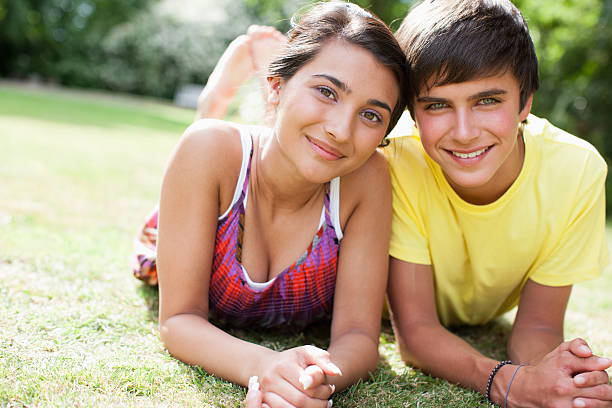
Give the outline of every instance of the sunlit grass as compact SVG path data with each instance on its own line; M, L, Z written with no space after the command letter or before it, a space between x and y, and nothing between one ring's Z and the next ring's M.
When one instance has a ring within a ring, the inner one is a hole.
M0 406L172 406L239 407L245 390L174 359L164 350L157 333L157 293L132 279L128 261L134 233L158 197L163 167L177 139L193 117L193 112L152 101L96 93L52 92L0 86ZM380 344L381 363L370 379L334 396L334 407L488 407L481 396L407 367L401 362L389 324L385 324ZM612 356L612 340L609 327L611 278L608 270L603 279L579 285L574 291L567 318L567 337L581 335L589 340L596 351ZM328 328L324 325L294 334L233 330L234 334L278 350L307 343L325 346ZM509 324L504 319L482 328L459 330L461 335L486 353L502 358Z

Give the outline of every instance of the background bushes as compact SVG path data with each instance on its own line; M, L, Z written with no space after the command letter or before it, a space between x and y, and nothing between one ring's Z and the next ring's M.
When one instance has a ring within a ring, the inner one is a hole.
M255 23L274 25L283 32L289 27L288 17L309 0L0 0L0 77L24 79L33 78L70 86L107 89L166 98L171 98L179 87L188 83L204 84L214 65L229 41ZM533 113L550 119L556 125L592 142L607 159L612 156L612 72L610 68L612 51L612 0L513 0L527 18L540 61L541 88L534 98ZM370 8L396 29L414 0L354 0L358 4ZM608 196L612 198L612 181L608 181ZM608 208L612 211L612 200L608 200Z

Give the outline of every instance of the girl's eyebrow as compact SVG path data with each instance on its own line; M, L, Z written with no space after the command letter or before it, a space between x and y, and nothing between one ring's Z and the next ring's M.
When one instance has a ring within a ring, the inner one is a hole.
M333 84L344 92L348 94L352 92L348 85L337 78L330 75L324 74L314 74L313 77L321 77L326 79L333 83ZM390 106L386 103L377 99L370 99L366 102L371 105L377 106L384 109L389 110L387 111L392 112Z
M342 91L346 93L350 93L351 92L350 88L348 88L347 84L336 78L330 75L324 74L314 74L313 77L322 77L327 79L331 82L337 87L341 89Z
M369 99L367 103L387 110L391 113L392 113L392 111L389 105L384 102L381 101L376 99Z

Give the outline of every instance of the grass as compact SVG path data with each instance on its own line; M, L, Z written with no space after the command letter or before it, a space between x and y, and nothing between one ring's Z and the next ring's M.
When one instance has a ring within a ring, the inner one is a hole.
M172 358L162 346L157 333L157 292L132 279L128 261L133 235L157 199L164 165L180 134L193 118L193 112L148 99L121 97L100 93L32 89L0 83L0 293L0 406L116 406L239 407L246 390ZM388 324L384 325L380 344L381 362L370 379L334 396L334 407L489 407L481 396L403 365ZM566 324L568 337L585 336L597 352L612 357L612 334L609 327L612 281L609 269L600 280L577 285L570 304ZM233 334L278 350L302 344L326 345L328 327L319 325L298 333L233 330ZM484 352L502 359L509 326L508 316L483 327L458 330L458 334Z

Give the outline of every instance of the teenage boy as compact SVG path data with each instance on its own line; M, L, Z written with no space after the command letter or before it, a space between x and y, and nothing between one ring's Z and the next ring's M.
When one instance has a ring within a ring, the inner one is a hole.
M593 355L585 341L578 339L563 343L563 319L573 283L597 277L609 261L606 244L604 183L607 171L606 163L591 145L529 114L533 96L539 85L536 54L525 21L510 0L426 0L409 13L396 34L408 57L412 93L408 107L417 128L406 116L393 133L408 136L397 138L385 150L390 163L394 192L394 211L388 295L395 330L403 360L429 373L485 394L490 402L509 407L612 407L612 391L606 371L612 361ZM519 305L507 346L509 361L500 362L484 356L445 327L484 324Z

